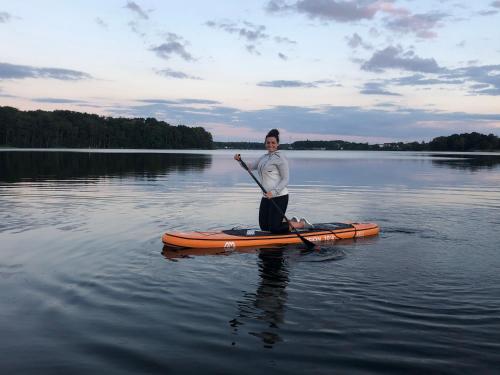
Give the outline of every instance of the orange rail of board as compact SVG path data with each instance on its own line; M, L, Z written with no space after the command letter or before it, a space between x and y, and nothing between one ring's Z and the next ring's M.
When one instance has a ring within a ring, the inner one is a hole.
M281 235L272 234L259 236L243 236L233 235L221 232L166 232L162 237L163 244L170 246L189 248L229 248L277 245L298 244L302 243L301 239L293 232ZM373 223L350 223L352 227L333 230L324 230L301 232L301 236L312 242L321 242L377 235L380 230L378 225Z

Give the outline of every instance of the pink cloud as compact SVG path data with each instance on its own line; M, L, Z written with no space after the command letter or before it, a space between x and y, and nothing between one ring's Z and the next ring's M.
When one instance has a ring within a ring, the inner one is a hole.
M199 124L204 127L207 131L211 132L215 141L219 141L236 142L240 141L245 142L263 142L267 130L260 131L242 126L224 124L206 123L204 124ZM292 143L301 140L340 140L363 143L367 142L372 143L378 143L391 142L394 140L388 137L358 136L338 134L322 134L303 132L292 132L279 128L280 132L280 139L281 143Z
M412 13L407 9L403 8L398 8L394 6L393 2L389 1L376 1L371 7L379 11L390 14L400 16L408 16Z

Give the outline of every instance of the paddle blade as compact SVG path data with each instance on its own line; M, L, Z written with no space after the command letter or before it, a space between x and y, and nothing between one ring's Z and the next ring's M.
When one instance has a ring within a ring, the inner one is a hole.
M308 249L306 250L311 250L316 247L316 246L317 245L303 237L297 232L296 233L302 241L306 247Z

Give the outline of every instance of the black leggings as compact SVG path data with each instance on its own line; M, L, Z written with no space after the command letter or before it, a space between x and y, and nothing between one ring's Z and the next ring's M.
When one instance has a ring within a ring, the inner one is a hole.
M269 231L272 233L284 233L289 232L289 227L287 221L283 222L283 215L286 211L288 203L289 195L278 196L278 197L269 199L267 198L262 198L261 200L259 212L259 223L261 230L265 231ZM274 202L281 209L282 213L280 213L273 203Z

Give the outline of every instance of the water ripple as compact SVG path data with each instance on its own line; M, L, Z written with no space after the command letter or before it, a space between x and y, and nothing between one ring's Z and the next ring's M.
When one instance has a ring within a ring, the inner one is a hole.
M243 171L235 167L230 153L216 152L210 155L156 156L144 167L140 154L87 165L89 169L73 168L85 164L89 156L65 170L51 170L52 163L45 163L44 175L37 175L36 165L11 168L13 176L4 176L0 183L0 278L3 287L0 311L2 370L7 373L225 373L252 374L260 372L277 374L330 373L490 373L499 366L498 353L500 349L500 260L498 256L499 168L457 168L426 155L379 155L315 153L310 157L302 153L291 156L292 177L289 213L319 222L360 220L379 223L381 236L327 243L317 252L304 252L301 246L266 249L164 251L160 238L164 230L216 230L235 226L256 227L260 191ZM30 156L30 163L37 163L38 155ZM30 361L20 360L19 352Z

